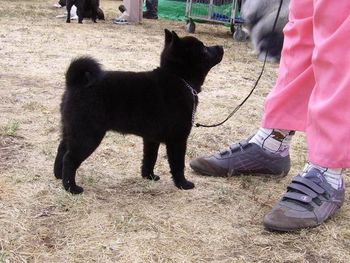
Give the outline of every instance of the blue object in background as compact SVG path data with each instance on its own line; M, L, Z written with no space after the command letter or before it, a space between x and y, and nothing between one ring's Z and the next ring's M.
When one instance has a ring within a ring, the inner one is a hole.
M212 19L214 20L226 22L230 22L230 17L227 16L222 14L217 13L213 13L212 15Z

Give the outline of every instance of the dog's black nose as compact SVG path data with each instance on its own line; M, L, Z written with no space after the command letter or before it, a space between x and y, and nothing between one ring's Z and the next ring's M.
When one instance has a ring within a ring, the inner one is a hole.
M217 64L218 63L222 60L224 53L224 51L223 46L218 45L213 47L215 51L217 59L218 59L218 60Z
M224 51L223 46L218 45L214 47L217 49L218 54L223 55L224 53Z
M210 54L208 58L210 59L211 66L213 66L217 64L222 60L224 52L224 50L222 46L217 45L215 46L208 47L209 54Z
M215 53L219 55L224 53L224 51L223 46L219 45L215 45L217 46L213 46L209 47L209 49L210 51Z

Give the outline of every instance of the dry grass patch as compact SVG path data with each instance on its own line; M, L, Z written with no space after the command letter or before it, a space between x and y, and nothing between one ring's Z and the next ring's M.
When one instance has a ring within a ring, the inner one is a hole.
M102 0L102 6L108 20L94 24L87 20L81 26L74 21L69 25L53 17L65 11L51 8L55 0L3 0L0 6L0 112L0 262L252 262L350 262L350 208L348 201L336 216L320 227L289 234L270 233L263 229L261 222L263 217L280 197L290 180L302 167L306 159L305 139L300 133L294 138L292 151L293 169L286 178L259 178L253 177L211 178L199 176L187 168L187 177L197 183L193 191L181 191L175 188L171 180L164 147L161 148L156 170L162 180L156 183L143 180L140 175L140 165L142 154L141 140L136 137L109 133L99 148L79 169L77 179L86 188L82 196L72 196L62 189L61 182L53 179L53 163L59 139L60 125L59 105L64 88L64 73L70 60L79 55L89 55L95 57L108 69L144 71L157 67L163 43L164 28L175 30L181 35L185 35L183 22L162 20L145 22L141 25L118 26L111 23L120 1ZM208 44L222 44L225 48L225 56L221 64L211 71L200 95L197 121L205 124L221 121L249 92L262 66L250 52L249 43L233 42L226 27L200 24L195 35ZM249 135L258 127L263 109L263 101L275 81L277 66L269 64L258 88L246 105L225 125L212 129L194 128L189 141L186 162L197 156L215 151Z

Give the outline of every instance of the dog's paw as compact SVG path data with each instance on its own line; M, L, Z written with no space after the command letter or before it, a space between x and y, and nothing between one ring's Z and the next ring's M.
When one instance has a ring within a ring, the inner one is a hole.
M81 187L76 185L70 186L72 185L64 185L65 190L75 195L76 194L80 194L85 190Z
M62 173L56 172L55 171L54 175L56 179L62 179Z
M178 182L176 183L176 187L183 190L189 190L194 188L195 187L194 183L193 183L189 181L185 180L181 182Z
M141 176L146 179L156 181L160 180L160 177L159 176L152 173L153 174L145 175Z
M76 185L76 186L71 187L67 190L71 193L74 194L80 194L85 190L81 187Z

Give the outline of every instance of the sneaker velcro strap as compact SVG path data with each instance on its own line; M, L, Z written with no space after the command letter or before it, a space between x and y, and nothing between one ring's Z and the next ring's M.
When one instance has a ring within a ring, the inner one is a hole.
M297 183L292 183L288 185L287 189L290 190L296 190L301 192L311 197L312 199L317 197L318 195L318 194L309 188L301 184Z
M233 152L237 150L241 149L241 145L239 144L233 144L235 145L230 145L229 148L230 153L231 152ZM228 150L224 150L223 152L226 152L224 153L228 152Z
M283 197L283 198L287 198L291 199L305 203L311 203L312 199L310 196L301 194L300 193L292 192L287 192Z
M319 194L321 194L325 193L325 189L322 188L310 180L306 178L302 177L299 175L295 177L294 177L292 181L293 182L302 184L308 187L314 191Z
M234 151L238 150L242 151L244 147L246 147L249 143L249 141L255 136L253 135L252 135L246 139L242 140L238 143L236 143L232 145L229 146L229 150L232 152L236 152Z
M231 151L232 152L236 150L242 150L242 148L246 146L248 143L248 141L247 140L243 140L238 143L234 144L229 147Z

